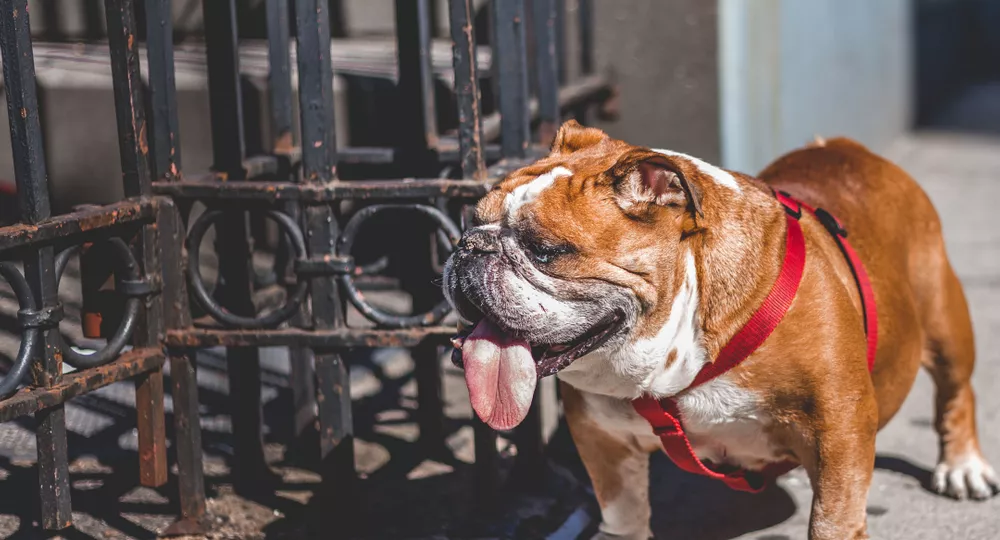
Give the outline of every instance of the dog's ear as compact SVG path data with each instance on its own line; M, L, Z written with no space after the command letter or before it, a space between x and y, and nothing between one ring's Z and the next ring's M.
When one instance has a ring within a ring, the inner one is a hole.
M623 207L630 208L637 204L685 207L700 216L704 215L702 209L702 190L697 181L696 175L686 174L682 163L677 163L665 155L650 151L638 151L620 161L611 171L615 179L615 189L622 201Z
M551 148L551 152L555 154L568 154L593 146L610 139L608 134L599 129L584 127L574 120L568 120L561 126L556 135Z

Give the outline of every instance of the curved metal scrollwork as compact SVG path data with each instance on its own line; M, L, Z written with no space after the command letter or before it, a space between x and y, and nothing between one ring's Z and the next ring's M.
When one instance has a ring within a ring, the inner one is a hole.
M200 273L200 256L199 249L205 234L209 228L225 215L222 210L209 210L202 214L192 225L186 241L188 256L187 276L195 299L201 307L215 319L225 325L238 328L264 328L277 326L292 317L298 310L307 293L307 280L300 279L294 291L290 294L281 308L262 316L248 317L234 314L228 311L214 300L209 293ZM297 224L287 214L274 210L269 210L263 214L275 222L288 238L298 260L306 259L306 250L303 235Z
M460 230L448 216L436 207L425 205L381 204L366 207L360 210L348 221L338 241L337 251L341 260L349 260L355 240L363 224L374 215L384 211L392 210L417 212L435 220L453 246L459 242L461 235ZM347 294L349 300L365 317L381 326L391 328L399 328L415 326L427 326L435 324L445 317L451 309L447 301L443 300L426 313L404 316L390 314L373 306L366 301L354 282L353 272L340 273L339 279Z
M40 342L38 330L45 325L37 324L31 324L40 322L33 307L35 303L34 296L25 279L14 264L8 262L0 263L0 274L10 285L17 299L19 305L18 318L22 331L21 340L17 356L12 367L0 383L0 399L5 399L15 392L28 370L31 358L35 356L36 348Z
M104 347L90 354L79 353L66 343L62 335L58 334L59 343L65 362L77 368L90 368L102 365L114 360L128 343L134 330L141 305L141 298L151 293L149 283L142 278L138 264L130 248L121 238L115 237L98 241L94 244L103 243L110 247L114 257L115 291L127 297L123 315L118 327ZM61 278L70 258L80 250L80 246L74 246L64 250L57 255L55 263L57 283Z

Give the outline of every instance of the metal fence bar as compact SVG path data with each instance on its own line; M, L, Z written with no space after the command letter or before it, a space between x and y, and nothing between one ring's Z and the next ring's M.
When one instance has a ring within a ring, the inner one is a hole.
M293 95L290 60L290 8L288 0L267 0L267 29L268 35L269 79L268 84L271 108L272 151L278 154L289 154L293 149L295 136L293 128ZM296 451L311 457L319 454L315 447L315 420L316 398L312 351L308 348L300 346L289 347L290 374L289 380L292 396L293 433L296 438ZM293 327L308 326L309 320L308 308L304 304L290 322ZM282 259L275 266L278 271L283 271L289 262L282 255L287 252L287 240L282 235L277 254ZM298 201L286 201L281 208L297 221L300 215ZM287 294L291 294L293 286L289 285Z
M593 64L594 50L594 32L593 9L592 0L578 0L578 13L580 49L580 65L581 75L588 75L594 72Z
M198 390L196 377L195 350L181 347L167 347L170 364L174 413L175 449L178 472L178 482L180 518L166 532L175 535L197 533L201 531L200 523L206 512L201 429L199 415ZM161 210L157 225L162 253L164 312L164 324L169 330L188 329L192 326L186 284L183 251L185 229L178 207L168 200L159 206Z
M501 118L501 145L504 158L526 158L530 139L530 112L527 71L524 0L493 1L494 15L494 62L499 68L499 106ZM515 432L518 451L515 471L520 482L531 483L541 478L542 468L544 463L538 392L528 415Z
M416 161L426 157L428 150L437 146L438 138L433 75L430 56L431 38L431 0L396 0L395 7L399 78L397 89L399 98L402 134L401 147L409 155L405 158L411 168L417 165Z
M50 210L43 144L39 117L27 0L0 0L0 46L2 50L4 80L20 215L23 221L30 224L37 223L50 217ZM62 404L35 413L42 526L46 529L59 530L72 524L65 416ZM23 257L24 273L37 305L28 308L39 310L58 306L57 286L54 268L54 252L52 246L43 246ZM39 386L49 387L57 383L61 375L62 367L57 330L50 326L41 330L44 347L35 347L42 354L31 359L33 382Z
M126 196L148 196L152 192L147 159L148 153L147 134L133 0L107 0L105 5L124 188ZM157 487L167 482L163 373L160 368L140 376L135 380L140 480L143 485ZM134 345L138 347L157 346L162 332L162 305L160 295L147 296L133 336ZM145 272L159 273L159 253L155 228L144 227L133 247L143 262Z
M557 27L559 20L557 16L556 0L533 0L534 18L534 37L536 45L537 95L539 106L539 141L544 146L549 146L554 139L560 120L558 50Z
M558 79L558 83L563 86L568 80L568 72L566 60L566 28L565 24L566 18L566 0L555 0L555 39Z
M214 0L203 3L208 66L214 170L224 181L246 178L244 129L238 47L236 0ZM226 352L234 443L233 472L235 488L242 494L267 489L273 477L266 463L263 450L263 414L260 390L261 382L258 349L245 347L229 347ZM216 250L219 255L220 282L215 295L226 310L237 316L252 317L255 313L252 297L252 273L248 218L247 211L240 209L228 209L216 228Z
M395 6L399 75L398 91L403 134L401 142L400 164L410 170L431 173L427 166L436 166L436 159L431 151L438 143L433 73L430 60L432 9L431 0L396 0ZM430 449L444 447L443 404L441 393L440 357L437 343L426 343L410 350L415 366L418 404L416 415L420 432L421 444ZM420 313L430 309L439 301L439 292L426 286L435 276L430 274L431 264L429 258L431 243L437 241L432 230L426 237L416 236L417 241L403 245L400 255L413 263L414 269L402 277L404 289L411 294L414 313Z
M116 111L124 190L127 198L150 193L150 177L146 161L148 150L141 78L139 66L138 43L133 2L129 0L106 0L105 5Z
M147 32L147 52L152 110L152 173L155 178L177 181L183 177L176 94L171 7L171 0L145 0ZM199 524L206 511L203 473L200 423L198 415L198 389L195 373L194 350L169 348L167 352L171 369L171 391L174 409L174 445L177 464L180 519L166 531L175 534L200 532ZM191 327L182 251L184 236L182 216L177 206L168 199L162 199L157 206L157 247L160 251L163 291L161 303L163 316L161 329L175 329Z
M293 93L290 68L290 13L288 0L266 0L269 73L268 87L270 100L272 146L275 153L287 153L294 147L292 97Z
M453 46L453 62L455 73L455 93L458 106L460 161L464 178L481 179L485 178L485 166L482 133L482 126L478 72L475 54L476 49L473 0L450 0L450 23Z
M506 158L522 158L526 156L530 138L530 122L529 99L526 54L524 0L504 0L492 2L494 21L494 65L497 66L499 108L501 117L501 143L502 155Z
M453 44L453 61L455 72L455 92L458 106L460 155L463 178L484 179L486 174L483 151L482 122L478 73L475 52L476 45L473 0L450 0L450 25ZM475 462L474 492L478 504L484 508L490 507L494 501L500 480L499 473L500 457L497 450L497 433L473 414Z
M203 3L204 26L207 30L205 36L213 149L213 171L224 176L226 180L239 180L245 177L243 162L245 155L245 145L242 94L240 90L240 83L236 5L234 0L216 0Z
M182 161L179 140L179 123L177 111L171 0L145 0L147 39L147 56L149 85L152 107L151 130L152 136L149 141L152 152L152 174L155 179L179 179Z
M305 182L320 184L332 181L336 176L336 151L332 65L330 55L329 3L322 0L296 0L297 55L299 79L300 118L302 133L302 177ZM353 434L349 380L346 364L338 351L314 350L320 432L320 457L324 488L328 504L345 519L338 521L349 527L359 506L355 494ZM339 232L339 225L331 207L327 205L310 205L303 209L309 258L323 258L333 255ZM313 327L319 330L341 327L344 323L342 305L333 276L320 276L310 280Z

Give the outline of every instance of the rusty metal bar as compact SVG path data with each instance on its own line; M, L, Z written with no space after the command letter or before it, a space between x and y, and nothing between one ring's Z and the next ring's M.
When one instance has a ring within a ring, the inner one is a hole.
M411 168L420 167L431 155L429 150L437 146L438 137L433 75L430 59L431 33L431 0L396 0L395 9L399 78L397 87L400 117L397 130L400 134L399 144L402 152L407 155L402 160Z
M151 189L148 161L147 125L145 117L142 80L140 70L135 8L133 0L106 0L105 5L122 170L125 196L149 196ZM145 486L157 487L167 482L167 474L163 385L163 372L158 369L138 377L135 381L140 482ZM162 331L162 303L158 293L145 298L133 336L134 346L141 348L156 346ZM144 272L155 274L154 281L159 282L159 258L155 227L144 227L133 243L132 250L138 254Z
M302 177L304 182L322 185L336 179L336 151L332 73L330 54L330 33L329 2L322 0L295 0L300 109L302 136ZM353 426L347 367L338 350L314 350L318 403L321 470L325 487L321 497L338 512L342 524L350 526L359 507L355 494L356 474L354 469ZM332 256L339 231L339 225L330 205L305 206L303 213L308 238L307 247L310 258ZM320 332L343 327L343 308L333 276L318 276L310 281L313 327Z
M0 423L58 406L75 397L122 380L155 370L163 365L164 357L160 348L150 348L133 350L123 354L115 361L97 368L78 371L64 376L52 386L23 391L7 400L0 402Z
M32 225L50 218L50 211L42 136L39 120L28 8L27 0L0 0L0 46L2 50L4 79L16 182L21 220ZM61 403L44 410L36 409L36 436L40 489L42 527L51 530L64 529L72 524L65 416ZM36 302L32 309L54 309L58 304L54 264L54 249L50 246L44 246L24 256L24 274ZM56 330L51 327L41 330L45 347L35 347L42 353L32 359L33 384L43 387L51 387L59 382L62 367ZM15 397L0 404L6 407Z
M114 94L125 197L132 197L150 194L150 178L147 164L148 146L146 139L147 126L145 120L134 7L132 0L106 0L105 4Z
M426 327L387 330L368 328L334 328L313 330L296 328L272 329L230 330L205 328L193 328L169 330L166 335L165 344L171 347L186 347L199 348L221 346L284 346L299 344L310 347L324 349L394 347L414 347L428 340L442 340L455 334L454 326L432 326Z
M120 231L124 227L133 226L153 221L155 213L155 203L149 199L132 199L104 206L88 208L74 212L53 217L34 223L22 223L0 228L0 252L19 249L23 247L49 244L58 241L83 241L89 235L99 231L103 234Z
M527 71L524 0L492 1L494 30L494 65L496 66L499 85L499 107L501 122L500 136L503 157L525 157L530 139L529 92Z
M475 53L476 49L473 0L450 0L450 24L453 43L453 62L455 73L455 93L458 106L458 116L459 156L464 178L481 179L485 178L485 161L483 145L481 99Z
M195 352L189 349L173 347L167 349L170 363L174 414L174 443L178 472L178 485L181 519L172 525L166 532L192 534L201 532L201 522L205 515L206 509L203 467L202 440L199 417L198 389L196 377ZM164 326L170 331L183 331L191 326L182 247L184 242L184 229L181 214L172 201L167 200L158 206L161 210L157 224L161 249L163 276Z
M151 108L152 115L149 141L152 153L152 173L154 178L179 179L181 168L181 153L179 137L179 125L176 96L171 0L145 0L147 43L147 59Z
M557 47L557 25L559 21L557 15L556 0L533 0L532 4L534 12L534 37L536 48L537 93L539 116L539 142L544 146L550 146L554 138L560 122L559 89L559 75Z
M158 369L141 375L135 381L138 445L140 465L139 469L140 483L145 486L158 487L166 483L168 478L166 450L164 401L164 379L162 369Z

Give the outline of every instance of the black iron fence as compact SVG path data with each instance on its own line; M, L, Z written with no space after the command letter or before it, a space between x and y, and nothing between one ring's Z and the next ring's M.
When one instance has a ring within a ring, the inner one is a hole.
M411 347L418 386L418 420L422 442L443 444L440 356L455 326L443 322L450 310L433 283L469 208L505 172L544 153L563 113L580 115L613 95L606 77L592 73L590 1L578 1L581 78L565 81L564 0L495 0L490 6L496 112L484 116L477 67L473 0L450 0L458 126L454 132L439 130L430 60L431 0L396 0L399 114L383 129L395 131L395 147L339 147L335 139L329 3L324 0L268 0L269 95L273 143L267 155L247 155L242 114L236 0L204 1L214 170L195 175L182 171L174 80L170 0L144 0L149 94L144 96L140 75L137 10L132 0L105 0L125 200L56 216L50 214L26 0L0 0L0 35L21 223L0 229L0 272L17 296L22 334L19 355L0 383L0 421L35 414L43 527L56 530L71 525L64 402L119 380L135 380L141 484L156 487L168 481L163 402L164 364L169 362L174 403L175 441L181 519L169 532L195 531L205 511L194 353L198 348L226 346L235 443L233 473L238 482L268 485L262 442L259 346L290 347L297 435L317 438L317 461L335 508L350 508L355 481L347 353L358 348ZM106 347L86 356L69 347L57 330L62 311L56 288L69 258L80 257L85 335L107 338ZM540 398L517 434L519 467L530 470L541 465L545 408L555 405ZM486 497L496 492L496 435L480 423L476 429L477 492ZM280 233L269 281L250 263L261 220L271 221ZM368 300L363 290L384 276L412 297L412 311L404 315ZM213 230L219 262L214 287L202 275L201 246ZM347 325L350 311L361 313L364 324ZM293 118L296 73L299 119ZM196 201L206 210L190 212ZM77 369L64 374L63 362Z

